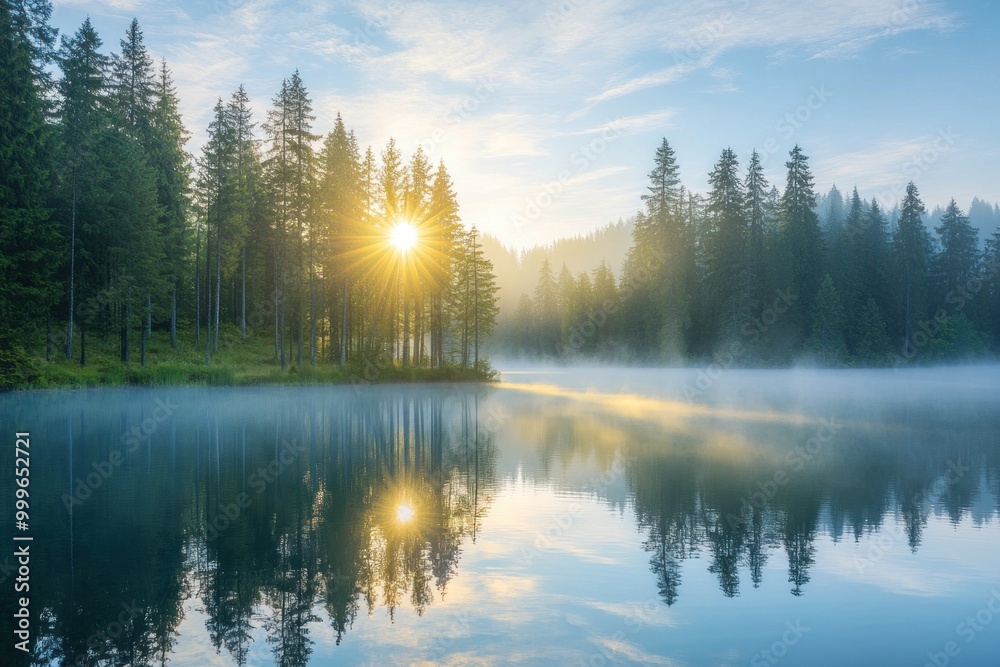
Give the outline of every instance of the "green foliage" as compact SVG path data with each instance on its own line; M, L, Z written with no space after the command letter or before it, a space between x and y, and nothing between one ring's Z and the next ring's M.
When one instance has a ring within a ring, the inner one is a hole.
M846 360L847 352L844 335L845 316L844 311L832 279L829 274L825 274L819 289L812 314L812 334L806 345L821 365L828 366L840 365Z
M883 316L878 306L873 298L869 298L859 318L858 331L858 341L855 351L855 357L860 364L866 366L880 366L886 363L890 347L890 342Z
M48 196L52 185L51 156L51 132L45 123L43 103L33 59L41 57L38 47L38 28L20 6L5 2L0 5L0 151L0 318L16 331L26 335L32 322L43 320L48 309L56 300L58 286L53 277L54 269L60 264L62 246L57 229L51 222L52 211L48 206Z
M34 361L21 346L15 343L9 338L0 342L0 391L26 388L34 386L39 376L38 370Z
M807 328L811 304L816 300L820 286L825 250L825 246L817 215L814 210L816 203L812 177L807 158L797 144L790 153L790 160L786 163L787 173L786 187L781 203L781 263L779 267L783 282L800 298L788 314L790 323L804 332Z
M922 356L922 361L932 362L937 361L971 361L983 359L987 351L983 336L978 332L965 313L949 317L942 323L940 331L928 341L925 352Z

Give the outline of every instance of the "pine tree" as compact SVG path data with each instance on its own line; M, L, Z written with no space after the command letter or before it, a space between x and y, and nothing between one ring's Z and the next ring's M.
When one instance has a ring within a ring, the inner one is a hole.
M673 150L665 138L656 153L647 194L642 196L647 208L647 216L638 219L634 231L633 246L626 266L625 281L628 297L624 305L629 326L635 326L637 334L632 342L641 355L654 355L664 359L676 359L685 352L684 332L691 322L689 308L693 257L685 241L688 231L684 225L683 195L679 183L678 168ZM651 270L656 274L655 280L644 274Z
M443 300L448 283L448 277L453 274L453 256L461 234L457 200L453 188L451 178L443 161L440 161L434 175L431 190L428 218L430 222L425 241L438 269L430 274L431 304L431 367L441 367L444 362L444 334L447 324Z
M765 262L764 254L767 237L767 228L769 213L769 184L765 177L758 153L755 149L751 155L744 183L746 210L745 217L747 225L748 245L748 253L750 257L750 262L757 270L758 277L765 272L763 266Z
M148 148L150 144L156 85L152 58L146 49L142 32L136 19L133 19L126 33L125 38L120 41L121 53L112 57L111 95L120 125L129 137L138 142L144 148Z
M203 146L196 189L200 204L200 211L205 224L206 234L205 269L206 327L208 337L206 345L206 363L209 359L210 349L218 350L218 330L221 281L221 258L223 251L223 231L228 228L230 189L229 181L233 156L232 132L222 99L219 97L213 111L213 118L208 127L208 140Z
M9 13L11 24L21 43L27 49L31 70L31 78L41 102L44 116L50 115L53 106L51 98L53 83L49 67L57 60L56 45L58 30L50 25L53 11L50 0L6 0L5 4Z
M936 297L942 305L952 291L967 290L974 280L978 280L981 262L978 232L970 223L969 217L962 214L953 198L941 218L941 224L935 228L940 241L940 250L932 259L932 273Z
M53 184L51 165L51 137L44 120L44 105L33 68L34 45L17 7L3 2L0 6L0 94L0 348L13 348L17 338L23 339L31 322L47 316L50 308L55 304L59 290L52 274L64 255L59 249L65 246L52 221L47 198ZM0 368L0 376L8 369Z
M614 275L606 261L602 260L601 264L593 270L592 288L594 309L595 314L600 321L595 338L595 347L599 350L608 348L616 336L617 330L615 325L618 320L616 315L619 311L619 297Z
M804 330L819 289L824 256L824 244L817 217L814 211L816 200L813 188L813 181L807 158L797 144L790 153L790 160L786 163L787 173L786 189L781 201L782 226L781 233L784 275L788 288L797 298L796 303L790 307L788 315L792 324Z
M709 176L710 191L707 209L709 224L707 243L707 295L710 302L710 333L717 342L723 342L739 335L750 316L752 297L747 291L748 266L750 259L747 255L748 231L745 215L746 207L745 193L738 172L739 165L734 151L726 148Z
M908 358L915 353L912 344L912 336L916 322L926 315L928 268L932 247L932 242L921 218L925 210L915 186L911 181L907 186L899 220L893 234L892 247L896 279L896 289L898 309L897 324L892 333L903 339L903 355Z
M159 229L165 262L160 271L169 288L169 294L160 294L170 302L171 345L176 347L177 289L187 273L187 222L190 188L190 170L189 157L183 147L190 137L182 122L178 107L179 102L166 61L162 61L159 76L154 94L154 105L151 116L150 145L146 155L157 181L157 200L160 208ZM159 308L161 316L165 309Z
M253 134L257 124L253 121L249 95L241 84L232 95L225 109L226 120L231 133L232 146L229 206L231 215L229 247L239 250L239 315L236 319L243 338L247 337L248 244L256 254L251 254L250 261L255 266L266 263L266 255L259 251L265 247L264 239L266 235L262 196L262 167L258 141ZM262 291L263 280L254 280L251 273L251 282L258 287L251 292ZM257 301L264 297L258 294ZM248 243L250 239L257 242Z
M845 221L845 208L843 196L837 187L834 184L831 189L824 199L824 205L823 230L826 241L828 245L834 243L841 233L844 227Z
M825 366L840 365L845 361L847 354L844 336L844 312L832 278L826 273L816 297L812 318L812 334L806 347L814 354L818 362Z
M339 365L343 368L347 362L349 291L352 280L358 279L358 273L351 264L354 251L358 250L357 238L361 233L359 218L361 203L358 193L360 186L360 165L357 145L347 131L340 114L338 112L333 131L327 135L318 159L320 172L317 195L321 218L328 221L326 233L323 240L326 248L325 254L332 264L323 266L324 277L330 278L330 289L340 295L330 301L340 303L339 354Z
M521 352L530 352L537 353L537 311L529 295L521 293L513 318L513 336L516 349Z
M104 93L109 59L100 52L102 41L87 18L73 38L63 40L58 59L62 72L58 87L60 101L59 116L64 159L62 163L63 181L69 192L64 196L69 202L69 250L68 311L65 356L68 361L72 355L77 289L77 274L76 249L78 241L78 213L83 195L81 191L82 171L92 176L98 169L94 152L99 133L108 119L105 110L107 104Z
M312 310L312 303L305 303L303 286L307 260L304 244L310 230L312 205L310 195L314 191L312 142L318 138L311 133L312 113L311 102L297 70L289 79L285 79L270 111L265 127L270 143L266 168L276 240L275 257L275 291L277 298L275 341L283 369L289 357L286 345L288 331L293 331L298 344L298 359L300 366L303 358L304 321L306 310ZM293 309L292 320L298 322L297 333L289 327L287 313L290 304Z
M556 356L558 349L561 327L558 285L547 257L540 268L538 280L535 290L534 303L537 310L538 332L538 342L540 351L543 356Z
M867 218L856 186L850 198L848 212L846 218L832 239L828 260L829 271L846 313L858 313L864 297L866 286L862 274L862 265L870 252L865 243ZM852 348L857 342L860 330L856 319L850 319L845 330L848 347ZM827 225L828 236L833 233Z
M1000 339L1000 229L998 229L986 240L983 260L984 270L984 283L978 299L983 317L986 331L991 333L995 341Z

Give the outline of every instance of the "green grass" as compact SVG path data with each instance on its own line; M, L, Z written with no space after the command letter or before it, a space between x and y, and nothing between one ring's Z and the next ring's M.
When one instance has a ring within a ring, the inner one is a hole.
M170 347L168 332L154 332L147 344L146 366L141 365L141 342L134 343L131 363L125 364L118 359L118 338L112 337L105 341L91 334L86 341L87 365L79 365L79 339L74 341L74 359L69 361L54 351L51 361L44 360L44 349L29 355L25 372L6 388L34 389L45 388L79 388L103 386L142 386L146 387L183 386L315 385L366 382L478 382L496 380L496 372L485 362L479 370L449 366L439 369L391 366L380 368L372 365L342 370L335 364L318 361L315 368L307 360L301 368L294 361L283 371L274 359L272 341L268 338L242 338L233 326L221 331L219 351L212 353L209 364L205 363L204 334L200 344L192 336L179 337L177 348Z

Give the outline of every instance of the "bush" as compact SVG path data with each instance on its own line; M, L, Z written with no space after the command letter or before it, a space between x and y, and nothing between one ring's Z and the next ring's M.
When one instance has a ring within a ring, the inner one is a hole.
M32 359L22 347L4 339L0 344L0 391L7 391L15 389L29 387L36 383L39 377L38 369Z

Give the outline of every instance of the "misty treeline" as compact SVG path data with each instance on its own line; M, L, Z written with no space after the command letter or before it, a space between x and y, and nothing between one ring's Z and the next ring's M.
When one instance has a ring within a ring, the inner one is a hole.
M34 353L86 360L86 344L95 338L117 344L122 362L146 360L146 341L156 331L175 347L198 348L208 363L222 340L237 341L250 337L270 345L280 365L324 362L357 367L472 365L478 363L478 343L489 335L495 323L497 286L475 230L463 227L450 175L443 161L434 166L419 147L408 160L393 139L379 153L363 150L340 116L327 136L314 134L311 100L298 71L283 81L265 118L257 118L243 86L216 104L202 153L194 161L183 149L190 135L180 119L177 94L166 62L153 63L137 21L131 22L117 52L108 56L89 18L72 37L58 37L48 23L52 8L46 0L0 0L0 77L0 322L0 363L7 373L25 373ZM417 245L406 252L390 243L391 227L404 221L416 228Z
M506 313L495 344L503 353L566 359L593 357L622 361L676 362L705 358L721 365L787 364L802 359L825 365L875 366L984 357L995 351L1000 324L1000 230L981 242L977 231L954 200L929 220L916 186L910 182L900 203L890 216L875 199L862 200L856 187L846 199L835 188L822 199L822 225L808 159L797 145L789 154L784 192L768 182L756 150L743 170L734 151L725 148L709 176L710 191L704 197L682 187L675 153L665 138L656 151L643 210L635 217L631 245L619 276L609 261L577 274L546 259L541 266L533 293L521 294L513 313Z

